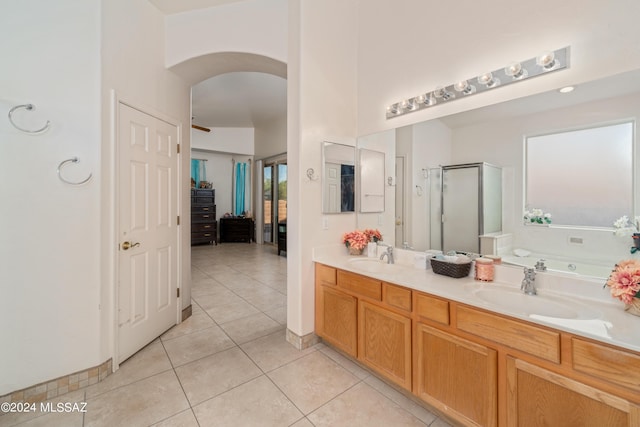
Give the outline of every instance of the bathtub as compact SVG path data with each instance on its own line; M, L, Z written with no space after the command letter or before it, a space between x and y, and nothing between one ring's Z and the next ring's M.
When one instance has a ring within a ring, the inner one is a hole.
M608 278L615 265L600 265L583 262L575 262L559 259L555 259L551 256L539 255L537 256L533 255L521 257L511 255L502 257L502 263L524 267L534 268L538 260L543 259L548 271L560 272L564 273L577 274L594 278Z

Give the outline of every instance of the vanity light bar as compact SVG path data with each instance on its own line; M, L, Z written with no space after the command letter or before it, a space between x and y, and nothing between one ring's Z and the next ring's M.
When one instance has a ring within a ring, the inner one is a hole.
M530 79L551 72L570 68L570 46L567 47L552 51L524 61L510 64L506 67L494 71L483 73L475 77L442 87L438 87L434 90L389 105L386 110L386 119L392 118L447 102L484 92L506 85Z

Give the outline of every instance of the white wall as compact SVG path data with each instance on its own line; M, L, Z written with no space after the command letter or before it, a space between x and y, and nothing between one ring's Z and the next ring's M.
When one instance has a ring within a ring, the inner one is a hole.
M313 246L339 243L342 233L356 226L355 214L339 214L327 216L329 226L328 230L322 230L321 198L321 180L310 181L303 172L310 168L321 172L321 142L325 140L355 145L356 127L356 60L357 10L355 1L333 0L289 0L288 120L287 150L288 154L288 231L290 237L288 243L288 305L287 322L289 330L301 337L314 331L314 273L311 258ZM331 22L331 31L326 25Z
M254 132L254 128L210 128L212 132L207 132L191 129L191 147L195 149L209 150L221 152L242 154L249 155L253 155L255 151Z
M199 9L194 11L171 15L166 18L166 66L170 67L187 60L214 52L241 52L258 54L287 63L287 0L248 0L206 9Z
M0 56L4 59L0 71L0 200L1 236L0 247L0 324L5 325L0 332L0 395L99 364L104 361L100 352L100 183L102 179L99 160L100 146L100 0L62 0L55 2L26 0L3 5L0 15ZM40 128L50 119L51 130L39 136L24 135L9 124L6 113L13 105L35 103L35 112L16 111L15 117L25 128ZM93 179L85 185L76 187L62 183L55 174L58 163L76 155L81 163L65 166L64 173L69 180L80 180L92 173Z
M518 3L517 7L506 1L492 2L490 6L470 9L471 3L460 0L445 2L369 0L359 2L358 65L358 135L364 135L511 99L572 84L576 84L640 67L640 52L637 47L640 34L637 18L640 14L640 3L634 0L616 0L605 3L599 0L571 0L560 2L552 0ZM390 104L426 91L502 67L512 61L520 61L563 46L571 46L571 69L511 86L389 120L385 120L385 108Z
M630 256L631 238L615 237L611 231L575 230L548 228L525 227L522 223L523 207L523 158L524 136L584 127L632 118L638 119L640 115L640 95L636 93L627 96L600 101L587 103L573 107L551 110L542 113L473 125L452 130L453 147L452 156L453 163L462 163L484 161L502 166L506 172L504 176L503 215L503 231L514 233L514 247L523 247L536 252L570 257L574 256L584 260L613 263ZM568 236L582 237L584 242L582 246L568 244ZM638 186L636 181L636 194Z
M255 155L256 159L264 159L286 153L287 149L287 118L285 116L280 119L258 125L255 128Z

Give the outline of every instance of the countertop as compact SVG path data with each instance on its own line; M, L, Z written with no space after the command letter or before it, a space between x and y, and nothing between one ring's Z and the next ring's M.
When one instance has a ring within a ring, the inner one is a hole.
M519 291L520 283L523 277L522 269L518 267L496 265L495 282L478 282L473 279L473 269L468 277L458 279L436 274L430 269L414 267L414 256L424 253L395 249L396 263L385 271L380 272L364 271L354 259L364 260L365 256L350 256L343 245L333 245L314 248L312 260L316 262L444 298L574 334L635 351L640 352L640 317L625 312L623 304L609 295L608 289L602 289L604 282L597 282L554 273L538 273L536 277L537 296L523 296L523 298L538 298L537 304L542 300L552 300L579 308L592 314L585 319L569 319L527 314L517 307L512 308L489 303L478 297L474 292L482 289L503 290L507 292ZM385 248L379 247L379 252Z

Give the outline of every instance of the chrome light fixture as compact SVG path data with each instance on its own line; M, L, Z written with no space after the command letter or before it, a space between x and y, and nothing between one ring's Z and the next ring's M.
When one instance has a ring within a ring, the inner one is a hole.
M568 46L557 50L548 52L521 62L514 62L503 68L480 74L475 78L477 85L469 82L473 79L462 80L456 83L445 86L440 86L431 91L396 102L388 106L386 110L386 118L388 119L426 108L431 108L436 105L470 96L510 84L522 81L551 72L569 68L570 47Z

